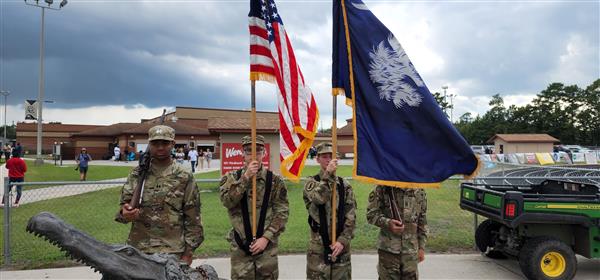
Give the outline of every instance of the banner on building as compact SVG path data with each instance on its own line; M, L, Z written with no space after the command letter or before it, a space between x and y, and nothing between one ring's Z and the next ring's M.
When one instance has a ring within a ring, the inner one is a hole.
M26 100L25 103L25 120L37 120L38 105L37 100Z
M550 165L554 164L554 161L550 153L536 153L535 155L540 165Z
M590 152L585 153L585 158L586 164L595 164L597 163L597 159L596 154L594 151L590 151Z
M585 163L585 154L583 153L572 153L572 162L575 163Z
M499 162L506 162L506 159L504 154L496 154L497 160Z
M525 153L526 164L538 164L535 153Z
M221 151L221 175L223 175L230 171L234 171L243 167L244 165L244 154L241 143L223 143ZM265 153L262 163L264 167L270 168L270 144L265 142Z
M507 155L508 161L509 163L514 164L519 164L519 162L518 158L516 154L509 154Z

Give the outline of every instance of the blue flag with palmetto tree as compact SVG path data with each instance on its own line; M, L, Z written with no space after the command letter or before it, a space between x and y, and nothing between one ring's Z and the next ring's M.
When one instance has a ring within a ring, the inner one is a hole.
M449 121L437 103L396 38L375 16L361 0L334 0L333 9L333 52L332 85L334 94L343 93L346 97L346 103L353 107L354 153L354 163L353 176L360 180L371 183L400 187L438 187L439 183L456 174L474 176L478 167L478 160L462 136Z

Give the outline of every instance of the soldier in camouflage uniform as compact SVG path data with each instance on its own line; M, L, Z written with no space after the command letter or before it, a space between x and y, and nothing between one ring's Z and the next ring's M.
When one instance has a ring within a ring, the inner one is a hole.
M307 279L351 279L351 254L350 245L355 227L356 216L355 212L356 202L352 188L347 181L335 175L337 167L337 159L332 159L332 143L321 143L316 147L317 153L317 161L321 167L319 174L313 177L309 177L308 181L305 185L303 198L309 214L309 222L311 233L307 255ZM336 183L337 221L337 239L335 243L331 244L332 187Z
M233 227L227 238L231 245L231 279L278 279L278 262L277 258L278 238L285 228L288 218L289 208L286 187L281 177L262 167L262 159L265 155L264 146L264 137L258 135L256 140L257 148L257 161L251 161L251 139L248 135L242 138L245 164L243 168L238 170L229 172L222 177L220 184L220 198L223 204L227 208L230 220ZM256 183L257 192L256 197L256 209L248 210L252 205L252 176L257 176ZM251 228L252 211L257 211L257 229L256 240L253 240Z
M132 209L129 204L132 198L133 191L139 180L140 166L134 168L128 177L127 182L122 189L120 202L121 208L117 214L116 221L123 223L133 222L127 242L130 245L148 254L157 253L168 253L178 255L184 263L191 264L193 252L204 240L200 211L200 200L199 193L192 174L180 165L175 163L170 156L170 151L174 144L175 132L171 127L159 125L152 127L149 131L149 152L152 157L150 170L148 171L142 195L142 201L138 209Z
M417 264L425 259L424 250L427 237L427 224L426 217L427 203L425 190L419 189L405 189L379 185L369 194L369 203L367 209L367 219L369 223L380 227L378 246L379 261L378 268L379 279L418 279L418 273Z

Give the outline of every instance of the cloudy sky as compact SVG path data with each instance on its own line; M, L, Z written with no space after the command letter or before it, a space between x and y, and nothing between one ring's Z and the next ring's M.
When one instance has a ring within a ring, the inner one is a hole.
M195 0L163 1L113 0L69 0L69 4L60 11L46 10L45 99L55 102L44 107L44 120L69 123L104 124L120 122L137 122L142 118L158 116L164 107L184 106L241 109L248 108L250 95L247 15L249 7L248 0ZM441 90L442 85L448 85L448 93L456 95L454 119L466 112L481 114L487 111L490 96L499 92L508 104L525 105L552 81L584 87L600 77L600 5L598 0L578 1L365 1L377 17L396 35L432 93ZM24 99L37 99L39 75L39 41L41 8L27 6L22 0L0 0L0 89L9 91L7 123L24 121ZM316 95L324 127L331 125L331 0L278 0L277 4L306 81ZM275 86L260 82L257 88L258 110L276 111ZM351 109L341 104L338 109L340 124L351 115Z

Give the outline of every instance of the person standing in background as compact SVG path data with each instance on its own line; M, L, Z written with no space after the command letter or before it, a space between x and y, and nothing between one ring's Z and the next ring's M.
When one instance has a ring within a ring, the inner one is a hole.
M9 171L9 184L15 182L24 182L24 177L27 170L27 166L24 160L20 156L19 152L15 149L13 152L12 158L9 159L6 164L6 167ZM19 207L19 203L22 195L22 185L16 185L17 195L15 200L14 207ZM4 198L0 206L4 207Z
M204 167L205 153L203 149L201 149L199 153L199 159L198 161L200 165L199 169L202 170Z
M192 173L195 173L195 168L197 164L198 157L198 153L193 146L188 153L188 157L191 165Z
M80 173L80 181L86 181L87 178L88 164L92 159L90 155L87 152L86 148L85 147L81 149L81 153L77 156L76 160L77 166L76 170L78 169Z
M120 149L118 145L115 145L113 152L114 152L114 159L115 161L119 161L120 157L120 151L121 153Z
M206 153L205 155L207 164L207 168L210 168L210 163L212 159L212 153L210 149L207 149Z

